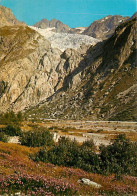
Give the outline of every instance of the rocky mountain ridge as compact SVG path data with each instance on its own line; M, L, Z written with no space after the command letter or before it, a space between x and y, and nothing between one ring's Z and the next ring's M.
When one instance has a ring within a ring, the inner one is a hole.
M129 19L129 17L123 17L119 15L113 15L115 16L110 15L108 16L103 18L95 21L88 27L85 27L71 28L68 26L62 23L61 21L54 19L50 21L49 21L46 19L44 19L34 25L36 27L44 29L51 27L49 28L54 28L52 31L60 33L80 34L87 35L97 39L103 40L109 38L114 32L117 26Z
M91 24L83 33L83 34L91 36L95 38L104 40L105 39L109 38L115 31L116 27L124 22L128 19L130 18L128 17L123 17L119 15L113 15L115 16L110 15L108 16L103 18L99 20L97 20L92 23Z
M87 119L94 120L98 119L111 120L137 120L137 78L137 74L136 53L137 45L136 28L137 24L136 19L125 22L117 28L114 35L106 41L99 43L95 46L90 48L89 49L84 57L75 69L68 74L64 79L63 86L44 102L38 105L40 106L36 108L35 107L28 111L28 115L33 114L42 118L55 118L78 119ZM68 57L69 61L72 57ZM82 65L86 62L85 66ZM70 65L68 62L68 66Z
M60 21L55 19L53 19L50 21L46 19L42 19L41 21L36 23L35 25L34 23L34 27L40 28L43 29L50 28L54 28L54 30L52 31L59 33L67 33L70 29L70 27L64 24Z
M0 27L6 26L19 25L25 25L25 23L18 21L15 17L10 9L6 7L2 6L0 6L0 18L1 16L0 21Z
M120 112L130 112L129 118L133 120L137 118L135 116L136 100L136 66L135 61L136 39L135 29L137 20L133 19L119 26L116 30L115 34L108 40L97 44L82 52L80 50L68 49L62 52L58 49L53 49L48 41L36 31L24 26L18 26L4 27L0 28L0 56L1 60L0 71L0 105L1 111L14 110L15 112L25 110L27 109L28 114L34 114L40 117L57 118L80 119L84 118L89 119L109 119L118 116Z

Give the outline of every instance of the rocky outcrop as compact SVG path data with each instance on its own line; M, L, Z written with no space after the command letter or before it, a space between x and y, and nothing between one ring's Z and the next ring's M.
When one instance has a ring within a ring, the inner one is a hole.
M54 28L54 30L53 31L58 33L62 32L60 33L67 33L69 30L70 29L69 26L68 26L64 24L60 21L55 19L53 19L50 21L49 21L46 19L42 19L41 21L36 23L35 25L34 23L34 26L42 29L50 28Z
M83 57L80 53L72 49L68 49L63 53L58 49L53 49L48 41L42 36L37 32L33 30L28 27L18 26L14 26L10 27L4 27L0 29L0 56L1 60L0 71L0 85L1 89L0 94L0 107L1 111L7 111L8 109L12 109L15 111L23 110L32 106L34 106L51 96L63 86L65 76L69 74L69 72L73 71L81 61Z
M86 27L78 27L76 28L71 28L68 33L75 34L81 34L88 28Z
M79 119L85 119L94 120L98 119L121 120L137 120L137 111L136 113L137 105L137 98L136 78L137 74L136 69L136 19L134 19L122 24L116 29L115 33L112 37L105 41L97 44L96 46L89 48L85 55L80 61L76 63L75 59L75 55L67 55L66 52L62 55L65 59L69 59L65 63L65 68L69 68L73 58L74 69L69 70L69 74L66 75L63 81L63 85L53 96L48 98L46 102L40 103L38 108L33 108L33 112L37 114L38 117L49 118L56 118ZM32 110L27 113L31 114Z
M10 9L3 6L0 6L0 27L6 26L17 25L25 25L25 23L18 21L15 17Z
M39 61L44 53L50 48L50 43L37 33L26 26L13 26L9 27L4 27L0 28L0 58L1 62L0 67L0 84L2 88L0 92L0 107L1 111L5 111L18 101L20 97L22 104L15 108L18 110L21 110L32 102L32 104L37 104L37 95L35 98L35 93L38 93L35 87L34 92L31 88L30 91L27 90L32 80L36 75L37 69L38 69ZM27 97L26 95L25 91L28 91ZM32 94L29 92L32 91Z
M99 188L103 187L99 184L89 180L90 179L82 178L82 179L77 181L80 183L81 183L91 186L95 188Z
M136 96L137 98L136 83L136 20L134 19L121 24L116 30L114 35L106 41L100 42L95 45L88 48L82 45L83 49L78 50L68 49L63 52L58 49L53 49L48 41L44 37L34 30L24 26L20 26L4 27L0 29L0 58L1 62L0 67L0 110L4 112L10 109L16 112L22 110L26 111L26 115L36 114L34 115L41 118L57 118L80 119L105 119L136 120Z
M132 19L137 18L137 12L135 12L131 18Z
M128 19L130 18L128 17L123 17L119 15L115 15L113 16L109 15L109 16L103 18L99 20L97 20L92 23L91 24L83 33L83 34L88 35L97 39L99 39L103 40L108 38L114 33L117 26L124 22Z

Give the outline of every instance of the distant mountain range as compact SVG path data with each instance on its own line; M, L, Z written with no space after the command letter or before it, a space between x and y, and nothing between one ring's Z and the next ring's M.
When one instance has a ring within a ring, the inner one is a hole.
M53 48L48 40L37 31L17 21L9 9L0 7L1 12L0 31L0 112L5 112L11 110L16 111L24 111L27 115L42 118L86 119L95 120L97 119L110 120L137 120L137 88L136 55L137 45L136 28L137 22L135 16L131 18L127 18L125 22L117 20L121 23L115 30L112 36L106 40L87 47L84 43L79 49L68 48L64 52L57 48ZM106 20L97 23L99 25L105 24L111 27L107 20L114 22L116 17L109 16ZM107 33L103 37L104 25L102 27L102 39L107 39L104 37L110 36ZM88 31L80 28L81 32ZM98 36L96 27L95 29L96 36ZM101 28L98 27L101 33Z
M36 23L34 26L40 28L44 29L48 28L52 28L55 27L55 31L59 33L61 32L62 33L67 33L69 31L70 27L64 24L60 21L55 19L53 19L50 21L49 21L46 19L42 19L41 21Z
M36 27L44 29L51 27L55 27L55 29L53 31L61 33L67 33L78 34L82 34L90 36L94 38L103 40L109 38L114 32L117 26L129 19L129 17L123 17L119 15L111 16L111 15L102 19L94 21L89 27L85 27L73 28L72 29L68 26L62 23L61 21L54 19L50 21L49 21L46 19L44 19L34 25Z
M115 31L116 27L124 22L130 18L128 17L123 17L119 15L116 15L112 16L110 15L106 17L99 20L94 21L83 33L84 34L91 36L95 38L104 40L105 39L109 38Z

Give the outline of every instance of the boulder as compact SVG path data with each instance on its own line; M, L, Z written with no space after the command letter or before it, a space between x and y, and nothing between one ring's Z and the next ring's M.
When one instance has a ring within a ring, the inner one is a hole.
M81 183L91 186L95 188L101 188L102 186L101 185L96 183L97 182L90 181L89 179L83 178L82 179L77 181L80 183Z

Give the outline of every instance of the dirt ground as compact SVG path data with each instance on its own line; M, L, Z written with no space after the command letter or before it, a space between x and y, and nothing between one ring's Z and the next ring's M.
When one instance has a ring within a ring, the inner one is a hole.
M98 146L101 144L107 145L111 143L112 141L118 134L125 133L128 138L132 141L137 141L137 122L131 122L111 121L84 121L64 120L44 119L42 122L38 123L34 122L33 125L34 126L36 125L44 127L48 129L52 132L54 136L54 140L57 142L59 138L59 137L63 136L68 137L73 140L74 139L75 139L80 143L87 140L92 139L93 139L94 143ZM28 130L30 129L29 127Z

